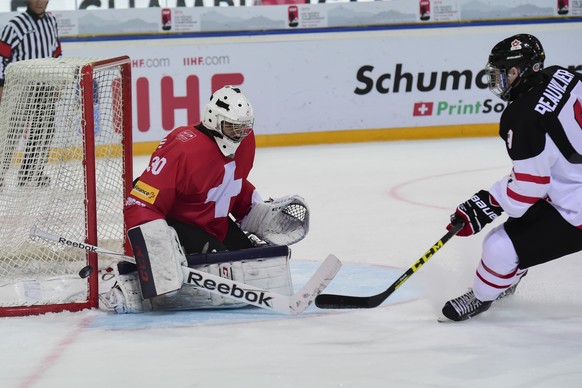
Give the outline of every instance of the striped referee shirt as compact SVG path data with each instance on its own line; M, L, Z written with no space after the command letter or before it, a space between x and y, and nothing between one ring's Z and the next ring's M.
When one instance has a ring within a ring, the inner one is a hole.
M61 44L58 35L58 31L56 18L48 12L41 18L30 10L28 10L11 19L1 32L0 37L0 86L3 86L5 81L4 77L5 69L10 63L22 60L52 57L61 57Z

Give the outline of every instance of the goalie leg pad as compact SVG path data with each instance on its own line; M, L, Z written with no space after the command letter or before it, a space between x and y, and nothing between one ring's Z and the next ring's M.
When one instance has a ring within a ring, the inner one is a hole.
M293 289L289 265L290 251L287 249L288 255L253 259L194 266L193 268L219 276L285 295L293 295ZM174 295L156 297L151 300L154 310L185 310L245 307L247 304L225 296L212 294L192 286L185 285ZM244 250L231 253L245 254Z
M175 231L162 218L131 228L128 232L128 236L131 243L138 270L143 296L148 299L160 295L175 291L181 288L183 281L181 266L188 263L182 250Z
M309 230L309 209L304 199L297 195L292 195L284 197L254 204L248 214L241 221L241 229L248 232L255 234L260 238L272 244L279 245L290 245L301 241L307 234Z

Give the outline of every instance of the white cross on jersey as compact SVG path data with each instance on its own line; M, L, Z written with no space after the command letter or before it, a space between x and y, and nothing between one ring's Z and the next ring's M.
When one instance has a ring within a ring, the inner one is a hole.
M242 179L234 179L235 169L236 171L236 165L235 160L223 166L225 171L222 183L218 186L213 188L208 191L208 195L205 204L212 201L216 202L215 207L215 218L227 217L231 198L236 196L241 192L242 186Z

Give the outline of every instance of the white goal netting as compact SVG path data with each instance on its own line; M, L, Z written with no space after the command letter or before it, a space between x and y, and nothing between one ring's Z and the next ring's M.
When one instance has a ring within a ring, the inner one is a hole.
M88 302L89 281L78 276L78 271L88 263L88 254L81 250L29 236L33 228L77 241L86 242L119 252L124 252L124 225L122 212L127 180L132 178L126 161L131 159L131 134L127 88L128 69L119 58L108 60L93 58L54 58L15 62L6 68L6 81L0 106L0 316L4 307L51 305ZM99 266L107 266L108 262L100 262Z

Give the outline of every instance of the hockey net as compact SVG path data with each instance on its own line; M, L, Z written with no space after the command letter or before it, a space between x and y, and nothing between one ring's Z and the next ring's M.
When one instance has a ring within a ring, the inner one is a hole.
M6 68L6 81L0 106L0 316L27 315L68 310L75 311L98 306L98 270L111 264L104 259L98 260L95 253L29 236L33 228L76 241L80 241L124 253L127 247L122 209L125 196L131 186L131 70L129 57L107 58L51 58L15 62ZM89 264L95 269L89 278L81 279L79 270Z

